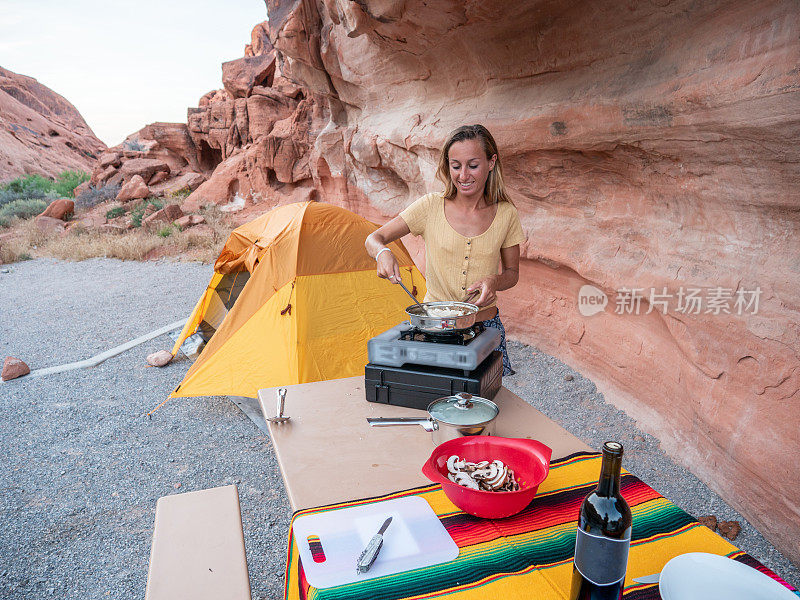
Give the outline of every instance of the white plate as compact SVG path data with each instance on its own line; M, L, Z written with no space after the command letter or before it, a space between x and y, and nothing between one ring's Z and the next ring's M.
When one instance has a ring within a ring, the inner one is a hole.
M776 581L757 570L742 563L723 556L697 552L679 555L668 562L662 571L659 583L659 589L662 600L798 600L798 596Z

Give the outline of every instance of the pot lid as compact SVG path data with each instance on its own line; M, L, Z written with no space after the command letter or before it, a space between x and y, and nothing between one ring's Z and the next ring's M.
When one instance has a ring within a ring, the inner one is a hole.
M453 425L475 425L488 422L496 417L499 411L497 405L490 400L464 392L460 392L452 396L441 398L430 404L428 408L431 417L441 422Z

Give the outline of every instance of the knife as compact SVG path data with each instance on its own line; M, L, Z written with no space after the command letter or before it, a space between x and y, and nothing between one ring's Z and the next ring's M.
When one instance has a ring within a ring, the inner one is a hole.
M383 535L393 518L389 516L384 522L376 534L373 536L359 556L357 562L357 572L359 574L368 572L376 559L383 545Z
M636 578L633 578L633 581L638 583L645 584L652 584L659 583L660 577L660 572L655 574L649 575Z

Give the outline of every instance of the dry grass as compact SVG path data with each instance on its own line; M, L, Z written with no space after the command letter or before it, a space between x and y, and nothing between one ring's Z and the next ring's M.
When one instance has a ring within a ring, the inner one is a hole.
M165 237L160 236L157 229L140 228L121 233L106 232L85 229L77 225L71 227L64 233L45 234L39 230L34 220L25 221L13 228L15 235L12 239L0 243L0 262L7 263L37 257L47 257L76 261L97 257L117 258L123 260L145 260L166 257L209 263L216 259L233 227L228 217L215 211L202 211L210 230L190 228L182 232L173 226L173 232Z
M33 219L19 222L16 226L7 230L0 230L4 233L13 233L13 237L3 240L0 244L0 263L5 264L29 259L33 257L38 246L46 242L47 236L36 226Z

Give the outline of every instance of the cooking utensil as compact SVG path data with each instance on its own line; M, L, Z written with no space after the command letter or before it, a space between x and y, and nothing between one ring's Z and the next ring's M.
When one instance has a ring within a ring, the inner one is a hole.
M432 432L433 442L438 445L448 440L464 437L493 435L494 429L494 422L499 412L498 406L490 400L469 394L465 392L460 392L454 395L438 399L428 405L429 418L401 417L390 417L366 418L369 425L374 427L404 425L420 425L427 431Z
M370 540L359 556L356 564L358 573L365 573L369 571L376 559L383 545L383 535L389 525L393 521L390 515L384 522L376 534Z
M539 485L547 478L552 450L541 442L529 439L496 437L492 436L454 439L443 443L436 447L422 469L423 474L435 483L439 483L449 500L463 511L479 517L492 519L508 517L518 513L528 506L535 496ZM447 479L447 460L452 454L472 462L487 460L500 460L513 471L520 487L519 491L498 492L468 489Z
M287 389L282 387L276 390L277 401L276 410L276 417L270 417L264 401L260 396L260 405L265 421L280 424L284 423L290 420L290 416L284 416L285 400Z
M723 556L699 552L681 554L670 560L661 571L659 583L659 591L663 600L705 600L715 598L722 598L729 600L797 600L797 596L788 589L765 574L745 564Z
M335 510L328 510L297 516L292 523L292 533L296 543L307 582L315 588L322 589L371 579L451 561L458 556L459 550L452 538L427 501L420 496L409 496L378 502L372 502ZM355 559L388 516L394 518L386 534L380 556L367 573L360 574L353 568ZM324 561L314 561L314 547L320 547L324 553Z
M644 584L651 584L658 583L661 575L659 572L655 574L649 575L636 578L632 578L634 582Z
M421 304L419 302L413 294L402 282L403 281L398 281L398 283L402 288L412 299L418 307L422 310L423 314L427 315L427 311L426 311L424 306Z
M424 302L420 306L412 305L406 308L406 313L412 326L430 334L450 334L456 331L466 329L474 325L479 308L475 305L465 302L446 301L442 302ZM432 309L458 311L459 315L450 317L440 317L432 316Z

